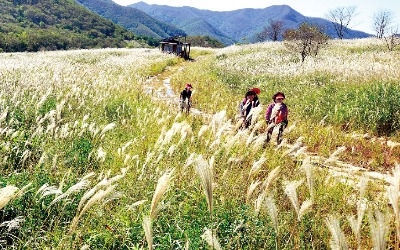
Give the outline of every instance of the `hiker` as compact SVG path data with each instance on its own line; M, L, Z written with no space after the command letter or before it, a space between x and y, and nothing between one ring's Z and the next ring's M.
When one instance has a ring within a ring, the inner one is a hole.
M251 113L252 108L259 106L260 103L257 95L255 91L253 90L248 90L245 95L245 99L241 102L240 107L240 113L241 117L243 120L242 128L248 128L251 123L251 116L250 111Z
M252 89L248 89L244 98L240 103L239 108L239 113L242 115L243 106L245 105L247 100L247 96L246 96L249 91L253 91L255 94L254 101L258 102L257 107L259 103L258 93L259 95L260 93L260 89L258 88L250 88Z
M279 129L277 139L277 144L279 145L282 141L282 134L288 123L288 109L286 105L283 101L285 100L285 95L281 92L277 92L272 96L273 102L269 104L266 110L265 118L268 125L267 130L267 137L265 142L268 143L271 139L273 131L275 127L279 127Z
M187 98L188 101L187 104L189 108L191 107L191 103L192 99L191 100L192 90L192 85L190 83L186 83L184 90L180 93L180 101L181 109L185 108L184 107L184 104Z

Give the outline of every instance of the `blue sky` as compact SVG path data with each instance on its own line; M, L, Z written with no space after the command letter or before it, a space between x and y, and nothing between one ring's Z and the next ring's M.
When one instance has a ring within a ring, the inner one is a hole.
M400 0L337 0L333 1L315 0L230 0L227 5L227 1L215 0L173 0L169 1L163 0L142 0L148 4L153 4L175 6L189 6L201 9L204 9L216 11L227 11L245 8L265 8L274 5L280 5L284 4L288 5L305 16L316 17L322 17L324 18L329 11L338 7L356 6L356 13L358 13L353 19L349 27L350 28L364 31L371 34L374 34L372 27L373 18L375 13L382 10L387 10L392 12L394 16L393 24L398 27L400 33ZM141 1L139 0L112 0L116 3L124 6Z

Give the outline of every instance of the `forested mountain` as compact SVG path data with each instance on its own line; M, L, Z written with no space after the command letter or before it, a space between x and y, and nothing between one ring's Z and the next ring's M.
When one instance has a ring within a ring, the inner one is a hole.
M188 35L193 36L199 35L212 37L227 44L231 44L235 42L254 42L256 35L262 31L264 27L268 25L268 20L278 20L283 22L285 29L292 28L297 28L301 23L305 22L322 27L327 35L333 38L338 37L331 22L322 18L316 18L304 16L287 5L276 5L261 9L255 9L249 8L230 11L217 11L203 10L191 7L173 7L165 5L150 5L143 2L139 2L128 6L143 11L155 18L168 23L184 30ZM371 36L364 32L349 29L346 30L344 38L361 38Z
M134 34L126 29L90 11L73 0L0 0L0 51L8 52L25 51L54 50L78 48L123 47L127 45L126 40L130 40L134 38Z
M169 23L160 21L150 16L144 12L140 10L133 8L121 6L117 4L110 0L75 0L80 3L92 11L124 27L133 32L137 35L141 36L152 37L159 40L173 36L184 36L187 34L181 29L179 29Z

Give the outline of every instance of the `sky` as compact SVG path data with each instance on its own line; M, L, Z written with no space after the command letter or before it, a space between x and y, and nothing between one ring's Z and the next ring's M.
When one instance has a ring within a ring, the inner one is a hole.
M274 5L288 5L303 15L310 17L319 17L326 18L326 15L329 11L339 7L345 7L356 6L356 14L349 25L349 28L366 32L370 34L374 34L372 25L374 16L377 12L383 10L390 11L393 15L393 19L392 24L397 26L400 32L400 0L315 0L229 0L173 0L169 1L165 0L140 0L148 4L166 5L178 7L187 6L208 10L217 11L228 11L246 8L265 8ZM123 6L125 6L141 1L139 0L112 0L116 3Z

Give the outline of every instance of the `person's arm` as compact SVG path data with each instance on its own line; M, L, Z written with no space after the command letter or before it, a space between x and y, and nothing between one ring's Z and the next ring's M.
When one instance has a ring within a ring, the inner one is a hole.
M286 105L287 104L283 104L281 109L283 121L287 121L288 119L288 109Z
M272 111L273 105L271 104L269 104L267 108L265 116L266 122L267 123L271 122L270 121Z

